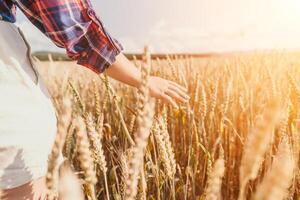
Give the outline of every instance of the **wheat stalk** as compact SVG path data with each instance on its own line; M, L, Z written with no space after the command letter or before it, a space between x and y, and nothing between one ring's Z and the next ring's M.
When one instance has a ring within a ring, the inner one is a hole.
M77 132L76 144L78 153L78 159L80 163L80 166L83 171L84 175L84 179L87 186L87 189L90 193L91 198L94 200L96 199L95 195L94 186L95 185L97 181L96 174L94 169L94 165L92 157L90 150L90 147L88 139L86 130L86 126L82 117L77 117L76 121L75 121Z
M140 170L142 166L143 162L144 153L148 140L149 135L153 120L155 101L149 96L148 79L149 74L151 65L150 62L150 54L146 54L146 64L142 68L142 78L138 103L138 111L137 122L138 126L135 139L135 145L132 149L132 155L129 161L129 177L127 181L126 180L126 185L125 200L134 200L137 193L138 178Z
M220 200L221 198L221 193L222 179L224 175L225 169L225 165L223 149L220 154L220 156L215 162L209 174L208 181L208 185L206 191L206 200Z
M174 152L169 135L166 124L164 123L164 119L163 121L162 118L159 121L160 129L160 133L162 137L164 145L165 150L167 155L167 159L169 160L170 166L171 167L169 171L168 172L169 178L174 178L176 171L176 162Z
M62 111L60 119L58 122L57 129L57 133L55 139L51 152L48 158L48 165L46 177L46 183L48 190L48 196L49 200L55 199L57 195L58 175L59 160L59 156L61 153L65 140L66 137L68 124L70 123L71 117L71 111L70 113L71 107L71 103L69 98L64 98L62 104Z
M264 112L262 117L257 122L254 128L251 133L249 133L245 146L243 156L241 161L240 174L240 189L239 199L244 199L244 193L247 182L256 178L259 169L264 158L264 155L268 148L273 134L273 130L279 119L279 112L278 103L270 103L266 108Z
M127 153L122 153L120 157L120 164L122 177L121 190L121 195L124 199L125 198L126 192L126 183L129 177L129 164L128 162L130 157L132 157L132 151L128 151Z
M160 128L158 122L156 122L153 127L153 131L152 131L157 144L158 153L160 161L162 162L165 168L165 170L167 174L168 178L172 179L174 175L172 165L168 154L166 144L164 140L164 138L162 134L163 131L161 127Z
M274 200L283 200L288 194L288 189L290 186L293 178L294 170L294 160L292 152L289 146L287 137L284 137L282 141L279 146L278 151L272 165L270 171L266 175L262 182L258 185L257 190L253 196L253 200L271 199Z
M204 85L202 84L201 83L200 103L200 112L202 120L204 120L205 117L207 113L207 97Z
M213 86L213 90L211 98L210 111L212 113L214 113L217 103L218 91L218 81L219 83L218 78Z
M80 181L77 176L76 176L72 170L68 161L66 160L61 164L59 172L60 176L59 181L59 198L63 200L84 200L84 196L82 190Z
M139 171L143 162L144 151L147 144L151 126L152 126L152 122L154 113L154 100L150 100L145 106L144 104L143 113L143 117L137 117L138 127L135 140L136 145L134 146L132 150L133 154L129 161L129 177L127 181L126 182L126 189L125 200L134 200L135 197L137 193L137 188Z
M102 144L101 138L102 132L97 133L96 129L95 128L94 122L91 114L88 114L86 121L88 136L91 142L91 147L93 154L92 153L95 162L100 169L102 170L104 177L105 188L107 196L107 200L109 200L109 192L107 180L107 174L108 168L107 170L107 165L103 149ZM103 127L103 115L101 115L99 120Z

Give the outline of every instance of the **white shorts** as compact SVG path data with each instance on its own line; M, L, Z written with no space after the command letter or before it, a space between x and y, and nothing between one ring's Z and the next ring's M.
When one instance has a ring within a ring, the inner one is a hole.
M8 189L20 186L30 181L46 175L47 166L47 159L54 141L56 130L56 118L54 109L48 93L40 77L34 67L29 56L30 50L24 38L18 28L13 24L4 21L0 21L0 189Z

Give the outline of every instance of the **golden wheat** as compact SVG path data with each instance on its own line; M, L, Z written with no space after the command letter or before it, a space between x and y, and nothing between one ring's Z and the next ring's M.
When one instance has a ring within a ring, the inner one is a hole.
M180 105L179 110L158 101L153 114L153 103L149 103L149 95L147 89L147 78L143 79L143 87L138 91L121 85L105 76L99 76L66 62L53 62L51 72L47 63L39 62L42 73L47 74L48 86L59 115L63 115L62 99L72 94L71 122L65 124L66 141L63 150L63 155L69 162L76 175L82 178L90 178L89 183L98 183L88 189L84 183L85 196L91 197L91 190L95 190L95 199L131 199L135 197L143 199L185 199L267 199L276 194L281 198L300 199L299 152L300 143L299 136L300 95L299 83L300 71L297 66L300 65L299 53L285 53L281 57L276 53L270 52L264 55L256 54L236 55L202 58L169 55L164 58L158 58L154 60L150 74L164 77L187 86L191 97L191 102ZM147 77L150 71L151 60L149 54L142 60L135 59L136 66L141 69L143 76ZM290 150L280 154L283 145L281 141L282 137L287 137ZM218 145L224 149L224 157L215 153ZM50 159L49 170L57 169L54 159ZM75 121L78 117L85 121L80 129ZM296 166L290 169L291 157ZM53 151L57 153L62 150L55 147ZM57 183L52 182L52 187L58 187ZM49 176L49 183L55 176ZM285 166L282 160L290 164ZM60 73L69 69L68 73ZM105 182L104 174L108 174ZM151 123L154 115L154 124ZM96 169L99 173L92 172ZM65 69L62 65L68 65ZM151 133L148 141L150 129Z
M220 156L215 162L213 167L209 175L208 180L208 186L206 190L206 199L209 200L220 200L221 198L221 193L222 179L224 175L225 169L225 164L223 152L222 152Z
M71 114L70 110L71 108L71 104L70 99L66 98L63 101L62 105L62 110L61 117L58 123L57 132L57 133L53 147L48 159L48 168L46 178L46 183L48 190L48 195L49 200L55 199L57 195L57 191L58 192L56 187L58 183L58 177L59 161L59 157L61 153L64 143L66 136L68 124L70 123L71 118Z
M288 196L288 189L290 186L293 178L294 172L294 159L291 153L287 138L285 136L284 138L279 146L278 152L274 160L270 170L266 175L262 182L258 185L258 189L254 195L253 200L269 199L276 200L282 200Z
M277 102L273 103L270 103L266 108L264 112L262 117L257 120L255 127L249 135L241 162L240 174L241 190L239 199L244 199L244 190L245 186L249 180L255 179L257 175L262 163L264 159L264 155L269 147L273 134L273 130L279 119L278 118L279 113Z

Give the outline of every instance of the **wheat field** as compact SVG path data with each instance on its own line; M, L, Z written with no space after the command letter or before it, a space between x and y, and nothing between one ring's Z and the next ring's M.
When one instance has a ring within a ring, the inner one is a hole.
M47 183L51 200L59 193L66 200L93 199L107 199L124 200L141 199L166 200L171 199L185 200L252 199L257 200L300 199L299 182L299 148L300 62L298 53L269 51L258 53L217 56L205 58L196 58L188 56L167 56L163 59L150 59L146 54L144 60L132 60L143 73L143 86L140 91L114 81L103 75L99 76L71 62L36 62L49 88L59 117L57 137L49 161ZM168 105L150 98L147 89L147 79L149 75L156 75L176 82L188 88L191 98L188 104L181 104L179 109L175 109ZM60 165L57 160L61 150L65 158L64 163ZM83 188L84 194L79 189Z

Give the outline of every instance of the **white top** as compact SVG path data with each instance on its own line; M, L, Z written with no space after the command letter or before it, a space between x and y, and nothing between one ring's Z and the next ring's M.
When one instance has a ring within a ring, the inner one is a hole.
M27 57L27 47L16 26L10 23L0 21L0 119L0 189L7 189L17 187L26 183L32 180L46 175L47 165L47 160L53 144L56 132L56 119L55 112L48 94L39 76L38 80L38 84L34 84L37 78L33 68Z

